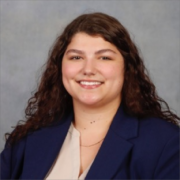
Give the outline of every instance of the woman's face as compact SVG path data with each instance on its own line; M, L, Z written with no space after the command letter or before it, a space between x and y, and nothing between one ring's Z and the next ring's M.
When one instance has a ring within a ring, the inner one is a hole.
M95 107L100 106L111 104L119 105L121 101L121 94L124 78L124 62L123 58L121 54L115 46L107 41L105 41L102 37L98 36L91 36L85 33L77 33L73 37L64 54L62 62L62 72L63 82L64 86L68 92L72 97L74 105L79 104L87 106L91 106Z

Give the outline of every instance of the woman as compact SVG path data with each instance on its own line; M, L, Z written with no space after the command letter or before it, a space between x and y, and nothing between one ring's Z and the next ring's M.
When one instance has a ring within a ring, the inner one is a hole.
M157 96L154 86L147 74L142 60L135 45L132 41L126 29L114 18L102 13L93 13L79 16L68 25L62 34L57 39L50 53L47 63L46 68L37 91L29 101L26 110L26 121L23 123L19 123L11 134L5 134L8 138L5 148L1 154L1 178L4 179L179 179L179 129L177 125L180 119L170 111L166 102Z

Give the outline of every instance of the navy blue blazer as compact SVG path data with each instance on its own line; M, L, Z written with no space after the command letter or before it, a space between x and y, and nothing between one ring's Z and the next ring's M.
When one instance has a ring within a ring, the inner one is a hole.
M173 124L157 118L152 118L140 119L133 117L131 117L124 113L122 108L119 108L114 118L103 143L85 179L172 179L179 179L179 128ZM6 147L1 154L1 179L44 179L56 158L60 150L72 120L73 120L73 115L69 115L68 117L64 117L59 123L53 126L40 129L41 130L36 131L24 138L15 145L11 147Z

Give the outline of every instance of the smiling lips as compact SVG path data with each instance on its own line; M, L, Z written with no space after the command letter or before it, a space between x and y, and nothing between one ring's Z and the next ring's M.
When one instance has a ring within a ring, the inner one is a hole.
M102 83L103 82L95 81L79 81L80 86L86 89L93 89L99 87Z

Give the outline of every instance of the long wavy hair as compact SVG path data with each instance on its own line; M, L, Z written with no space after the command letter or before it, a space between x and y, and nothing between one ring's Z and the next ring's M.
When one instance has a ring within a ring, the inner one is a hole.
M26 118L23 122L19 121L12 134L6 133L5 137L12 143L16 142L31 132L38 130L40 128L51 125L56 119L60 120L63 115L73 110L72 102L72 98L67 92L62 82L62 59L68 45L75 34L79 32L84 32L91 36L98 35L102 37L107 41L115 45L122 55L124 59L125 69L124 82L122 92L122 102L125 112L129 114L140 118L151 117L158 117L171 122L177 124L180 118L172 112L171 112L167 103L157 95L155 87L149 77L148 73L140 56L137 47L132 41L128 32L118 20L108 15L101 13L90 13L81 15L72 21L64 30L62 34L58 37L49 53L48 59L38 88L34 95L29 99L27 107L25 111Z

